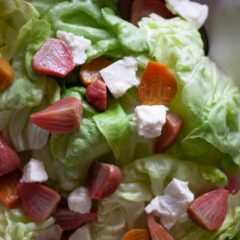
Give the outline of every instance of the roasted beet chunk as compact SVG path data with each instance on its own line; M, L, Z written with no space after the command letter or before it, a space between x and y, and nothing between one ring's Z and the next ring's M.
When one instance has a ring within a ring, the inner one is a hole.
M107 104L107 90L106 85L103 81L99 80L95 82L94 82L87 87L86 96L89 103L98 111L102 111L106 110Z
M88 184L89 194L92 199L101 200L111 194L115 192L120 184L122 179L122 173L118 166L103 163L95 162L90 168L88 175Z
M56 208L58 203L60 200L60 195L55 191L50 188L45 186L38 183L21 183L19 186L19 194L21 201L22 207L24 212L28 217L34 221L38 222L42 222L46 220Z
M88 222L93 221L95 220L97 215L96 212L92 212L83 214L71 211L67 209L59 209L54 212L53 216L56 220L56 224L57 224L64 230L73 230L78 228L84 224Z
M74 69L75 65L73 61L73 58L72 53L68 46L67 47L66 43L61 40L56 39L52 38L49 38L42 46L35 55L34 55L32 64L33 68L36 72L40 74L53 76L64 77Z

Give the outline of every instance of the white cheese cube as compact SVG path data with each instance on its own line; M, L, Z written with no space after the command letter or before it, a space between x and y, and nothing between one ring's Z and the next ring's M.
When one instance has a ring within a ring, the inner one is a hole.
M174 14L178 14L179 15L185 19L198 29L202 26L203 26L208 16L208 7L207 5L203 5L199 3L195 2L192 2L188 0L166 0L167 5L166 5L170 11Z
M21 179L20 180L21 183L26 182L26 183L37 182L44 182L48 180L48 176L43 163L40 161L35 159L31 159L24 167L23 171L23 175Z
M137 86L139 83L136 76L137 66L137 62L135 58L131 57L126 57L121 60L120 60L101 70L100 73L107 86L109 90L115 98L119 98L125 94L127 90L134 86Z
M70 236L69 240L91 240L91 236L90 232L89 227L88 225L85 225L79 228Z
M71 192L70 195L68 197L68 205L69 209L75 212L81 213L82 214L89 213L91 208L91 200L88 193L88 189L84 187L80 187Z
M187 220L187 214L186 216L187 209L189 205L194 199L194 194L189 190L188 186L188 182L181 181L175 178L168 185L164 191L164 195L155 197L146 207L145 210L148 214L153 213L160 217L161 222L165 228L169 229L173 227L176 222L183 222Z
M91 44L91 41L87 39L82 36L78 36L72 33L58 30L57 33L57 38L64 41L69 47L72 52L74 64L79 65L84 64L87 58L85 51Z
M153 138L157 137L161 135L162 128L166 122L166 114L168 109L163 105L155 105L151 106L145 105L141 105L143 106L138 106L135 108L135 112L133 116L133 119L136 124L138 130L138 134L145 137L146 138Z

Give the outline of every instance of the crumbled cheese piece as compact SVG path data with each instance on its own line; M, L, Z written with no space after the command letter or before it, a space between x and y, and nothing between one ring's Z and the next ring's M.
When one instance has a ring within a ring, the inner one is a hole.
M88 189L84 187L80 187L71 192L70 195L68 197L68 206L70 210L83 214L85 213L89 213L91 208L91 200L88 193Z
M25 166L23 170L23 175L20 181L21 183L24 182L30 183L33 182L44 182L48 180L48 176L43 163L40 161L35 159L31 159Z
M108 88L115 98L119 98L125 94L127 90L134 86L137 86L139 83L136 76L137 66L137 62L135 58L131 57L126 57L121 60L120 60L101 70L100 73Z
M162 128L166 122L166 114L168 109L163 105L155 105L151 106L145 105L140 105L142 106L138 106L135 108L135 112L133 116L133 119L137 126L139 136L143 136L146 138L153 138L157 137L161 135Z
M91 44L91 41L87 39L82 36L78 36L72 33L58 30L57 33L57 38L64 41L69 47L72 52L74 64L79 65L84 64L87 58L85 51Z
M208 16L208 7L207 5L203 5L199 3L195 2L191 2L190 0L166 0L166 5L169 10L174 14L178 14L179 15L188 21L198 29L202 26L203 26Z
M168 184L168 185L164 191L164 195L155 197L146 207L145 210L148 213L153 213L160 217L161 222L165 228L169 229L173 227L176 222L184 222L187 218L186 212L189 205L194 199L194 194L189 190L188 186L188 182L181 181L175 178Z
M69 240L91 240L91 236L89 226L87 225L85 225L79 228L70 236Z

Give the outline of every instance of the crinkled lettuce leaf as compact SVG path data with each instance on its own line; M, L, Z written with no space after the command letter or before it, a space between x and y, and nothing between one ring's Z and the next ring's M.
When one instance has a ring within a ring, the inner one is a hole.
M51 186L63 195L67 192L69 192L80 186L83 176L82 177L83 172L80 170L79 172L79 168L75 166L71 167L71 166L64 165L61 161L54 159L50 151L50 143L46 144L42 149L36 150L33 151L33 158L37 159L43 162L47 172L50 180L49 180L48 184Z
M20 109L27 107L34 107L39 105L47 94L56 94L58 87L57 83L52 79L45 76L36 74L32 69L32 58L34 54L41 46L47 38L51 36L51 29L49 24L45 20L41 20L33 19L21 28L17 42L16 49L16 53L13 60L14 75L14 79L12 85L4 91L0 93L0 110L4 110L11 109L13 110ZM55 90L53 93L49 92Z
M102 11L102 15L106 23L107 27L113 30L117 36L120 43L124 50L129 53L136 53L140 52L140 53L148 50L146 41L145 36L143 31L132 24L126 21L125 21L115 14L113 10L109 8L103 8Z
M41 17L44 17L47 13L48 15L49 10L57 4L68 0L40 0L42 1L36 0L28 0L28 2L32 4L37 10L40 14Z
M41 223L35 223L29 220L20 209L17 208L13 209L7 209L1 205L0 206L0 239L3 240L31 240L35 237L39 235L42 231L51 226L54 224L54 219L52 218L47 219L45 222Z
M180 83L184 81L189 81L192 79L183 78L184 74L192 71L196 64L201 60L204 55L203 44L200 34L192 25L185 21L179 18L167 19L162 18L155 14L151 14L150 17L143 18L139 23L140 28L144 30L146 36L149 49L149 54L154 57L158 61L167 65L174 73Z
M129 143L131 131L130 127L130 123L128 117L122 108L120 104L116 101L112 101L105 112L97 114L93 118L99 130L106 139L114 154L116 161L117 165L124 165L132 158L129 155Z
M25 24L20 30L18 36L16 44L16 49L12 64L14 71L14 77L12 85L8 88L0 93L0 107L1 111L0 116L1 125L1 130L6 130L8 127L9 136L15 146L16 150L21 151L33 149L40 149L46 144L48 137L48 133L32 124L29 121L29 117L31 113L38 111L52 103L60 99L60 89L56 81L50 78L36 74L32 69L32 58L35 53L47 38L51 36L51 26L44 20L32 19Z
M50 139L50 144L52 156L57 159L67 166L76 166L82 174L81 178L84 178L86 175L86 170L93 160L95 160L99 157L109 152L110 148L107 142L101 133L98 129L93 119L89 118L84 118L81 123L80 127L71 133L59 135L53 134Z
M233 83L231 79L223 74L208 58L204 57L203 44L199 33L188 23L178 18L167 20L153 14L149 17L145 18L140 22L140 26L145 32L150 50L150 54L159 62L166 64L174 74L178 82L178 94L170 106L171 111L179 113L184 118L184 128L180 137L177 143L171 152L179 157L188 157L189 160L207 162L211 164L219 163L219 160L224 159L225 155L229 155L238 166L240 166L240 138L239 134L240 126L240 91Z
M174 178L189 182L189 187L193 193L197 196L216 187L224 186L226 183L226 175L218 169L212 166L196 164L192 162L175 159L167 155L157 155L140 159L123 168L124 179L119 188L116 192L99 203L98 214L97 221L91 225L92 240L110 240L121 239L122 235L129 229L136 227L142 227L146 222L146 217L144 213L144 209L145 203L149 202L154 196L161 195L167 184Z
M126 55L125 49L128 52L141 53L147 50L147 45L142 31L119 17L109 8L103 8L115 5L111 1L77 0L73 0L70 2L65 2L58 4L50 10L48 17L55 31L60 30L74 33L74 34L83 36L91 41L92 45L87 50L88 60L104 55L115 58L120 58ZM116 26L116 30L112 29Z
M15 50L16 41L19 33L20 28L29 20L32 18L35 18L39 16L38 12L37 11L31 4L26 1L22 0L8 0L6 1L0 1L0 56L2 56L9 60L12 58Z

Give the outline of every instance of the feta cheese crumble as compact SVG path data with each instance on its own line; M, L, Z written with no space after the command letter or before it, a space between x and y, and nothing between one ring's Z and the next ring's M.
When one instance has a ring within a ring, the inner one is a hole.
M72 33L67 32L58 30L57 33L57 38L64 41L69 47L71 51L73 56L73 60L76 65L79 65L84 64L87 58L85 51L91 44L91 41L87 39L82 36L78 36Z
M153 213L160 217L161 222L165 228L169 229L173 227L176 222L183 222L187 220L187 214L186 212L189 205L194 199L194 194L189 190L188 186L188 182L181 181L175 178L168 184L168 185L164 191L164 195L155 197L146 207L145 210L148 214Z
M198 29L202 26L203 26L208 16L208 7L207 5L203 5L199 3L195 2L191 2L190 0L166 0L166 5L169 10L174 14L178 14L179 15L185 19Z
M24 167L23 171L23 175L21 179L20 180L21 183L26 182L26 183L39 182L44 182L48 180L48 176L43 163L40 161L35 159L31 159Z
M100 73L107 86L109 90L115 98L118 98L124 95L127 90L134 86L137 86L139 83L136 76L137 66L137 62L135 58L131 57L124 57L123 59L116 62L105 68L100 71Z
M133 119L137 126L139 136L143 136L146 138L154 138L160 136L162 131L162 128L166 122L166 115L168 108L163 105L155 105L151 106L145 105L140 105L142 106L138 106L135 108L135 112L133 118Z
M84 187L80 187L71 192L70 195L68 197L68 205L69 209L75 212L81 213L82 214L89 213L91 208L91 200L88 193L88 189Z

